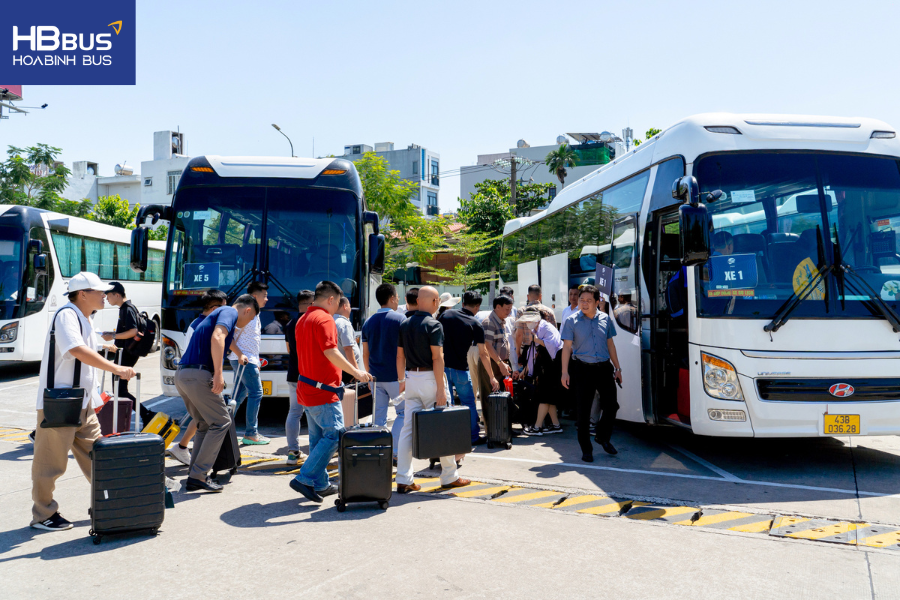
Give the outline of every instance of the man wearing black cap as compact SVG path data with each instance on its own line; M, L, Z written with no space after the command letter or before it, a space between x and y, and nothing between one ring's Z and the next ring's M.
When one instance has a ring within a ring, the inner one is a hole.
M134 367L139 358L136 354L131 353L128 349L134 337L139 333L140 317L138 309L126 298L124 286L119 282L110 282L110 289L106 297L109 304L113 306L119 307L119 313L117 327L115 333L106 333L102 336L105 341L113 341L117 347L122 349L122 366ZM119 398L129 398L134 401L135 397L128 391L128 381L120 378L118 394ZM141 419L145 425L152 419L155 413L151 411L141 404L140 409Z

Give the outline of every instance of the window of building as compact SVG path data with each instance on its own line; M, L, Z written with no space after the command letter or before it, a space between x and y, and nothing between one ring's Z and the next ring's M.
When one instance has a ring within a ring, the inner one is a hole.
M557 187L554 185L549 188L548 193L550 201L551 200L555 198L557 194Z
M357 145L352 147L352 153L355 154L360 154L361 152L361 146Z
M418 173L418 161L413 161L412 164L412 173L413 175L417 175Z
M167 174L167 195L173 195L176 189L181 175L181 171L168 171Z
M431 163L431 185L439 185L439 165L438 161L432 160Z
M145 176L143 185L146 187L148 187L152 186L152 177L146 177Z

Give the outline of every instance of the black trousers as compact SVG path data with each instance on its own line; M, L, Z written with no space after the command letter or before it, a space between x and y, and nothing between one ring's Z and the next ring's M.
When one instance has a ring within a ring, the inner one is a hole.
M602 414L596 428L596 440L602 443L610 441L614 423L618 409L616 384L614 378L614 369L610 361L598 363L587 363L571 359L569 371L570 375L570 386L574 388L576 402L578 438L583 454L593 454L589 430L589 420L595 392L599 393L599 398Z
M120 398L129 398L132 400L136 400L135 396L129 392L128 388L129 380L119 379L118 394ZM135 366L140 357L125 350L122 350L122 366L131 367ZM146 408L143 403L140 406L140 414L141 418L145 426L155 413Z

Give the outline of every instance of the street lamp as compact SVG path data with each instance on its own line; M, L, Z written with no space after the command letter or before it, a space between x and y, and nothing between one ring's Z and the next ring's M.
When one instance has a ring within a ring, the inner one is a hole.
M291 157L295 157L292 143L290 139L281 129L278 125L273 123L272 126L274 128L280 133L287 139L288 139L291 149Z

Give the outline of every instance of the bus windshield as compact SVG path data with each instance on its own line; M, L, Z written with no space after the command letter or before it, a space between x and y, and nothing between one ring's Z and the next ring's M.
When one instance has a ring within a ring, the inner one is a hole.
M726 193L722 199L707 205L714 223L713 252L709 261L698 271L698 316L771 318L794 293L799 294L824 266L835 265L836 273L819 280L814 289L793 313L794 318L870 317L877 314L871 296L876 295L895 311L900 309L900 162L892 158L843 154L762 152L713 155L700 159L695 171L703 193L718 189ZM845 276L839 266L846 265L853 273Z
M329 279L340 285L356 307L360 259L360 246L357 233L358 201L351 192L303 188L230 187L202 187L179 189L175 207L174 235L170 236L169 261L165 290L167 307L188 306L207 289L219 288L233 298L246 290L247 284L254 279L269 283L267 309L292 309L296 295L301 289L314 289L319 281Z
M14 318L16 309L20 302L19 297L22 280L22 257L21 253L23 233L20 229L12 227L0 227L0 319L4 320Z

